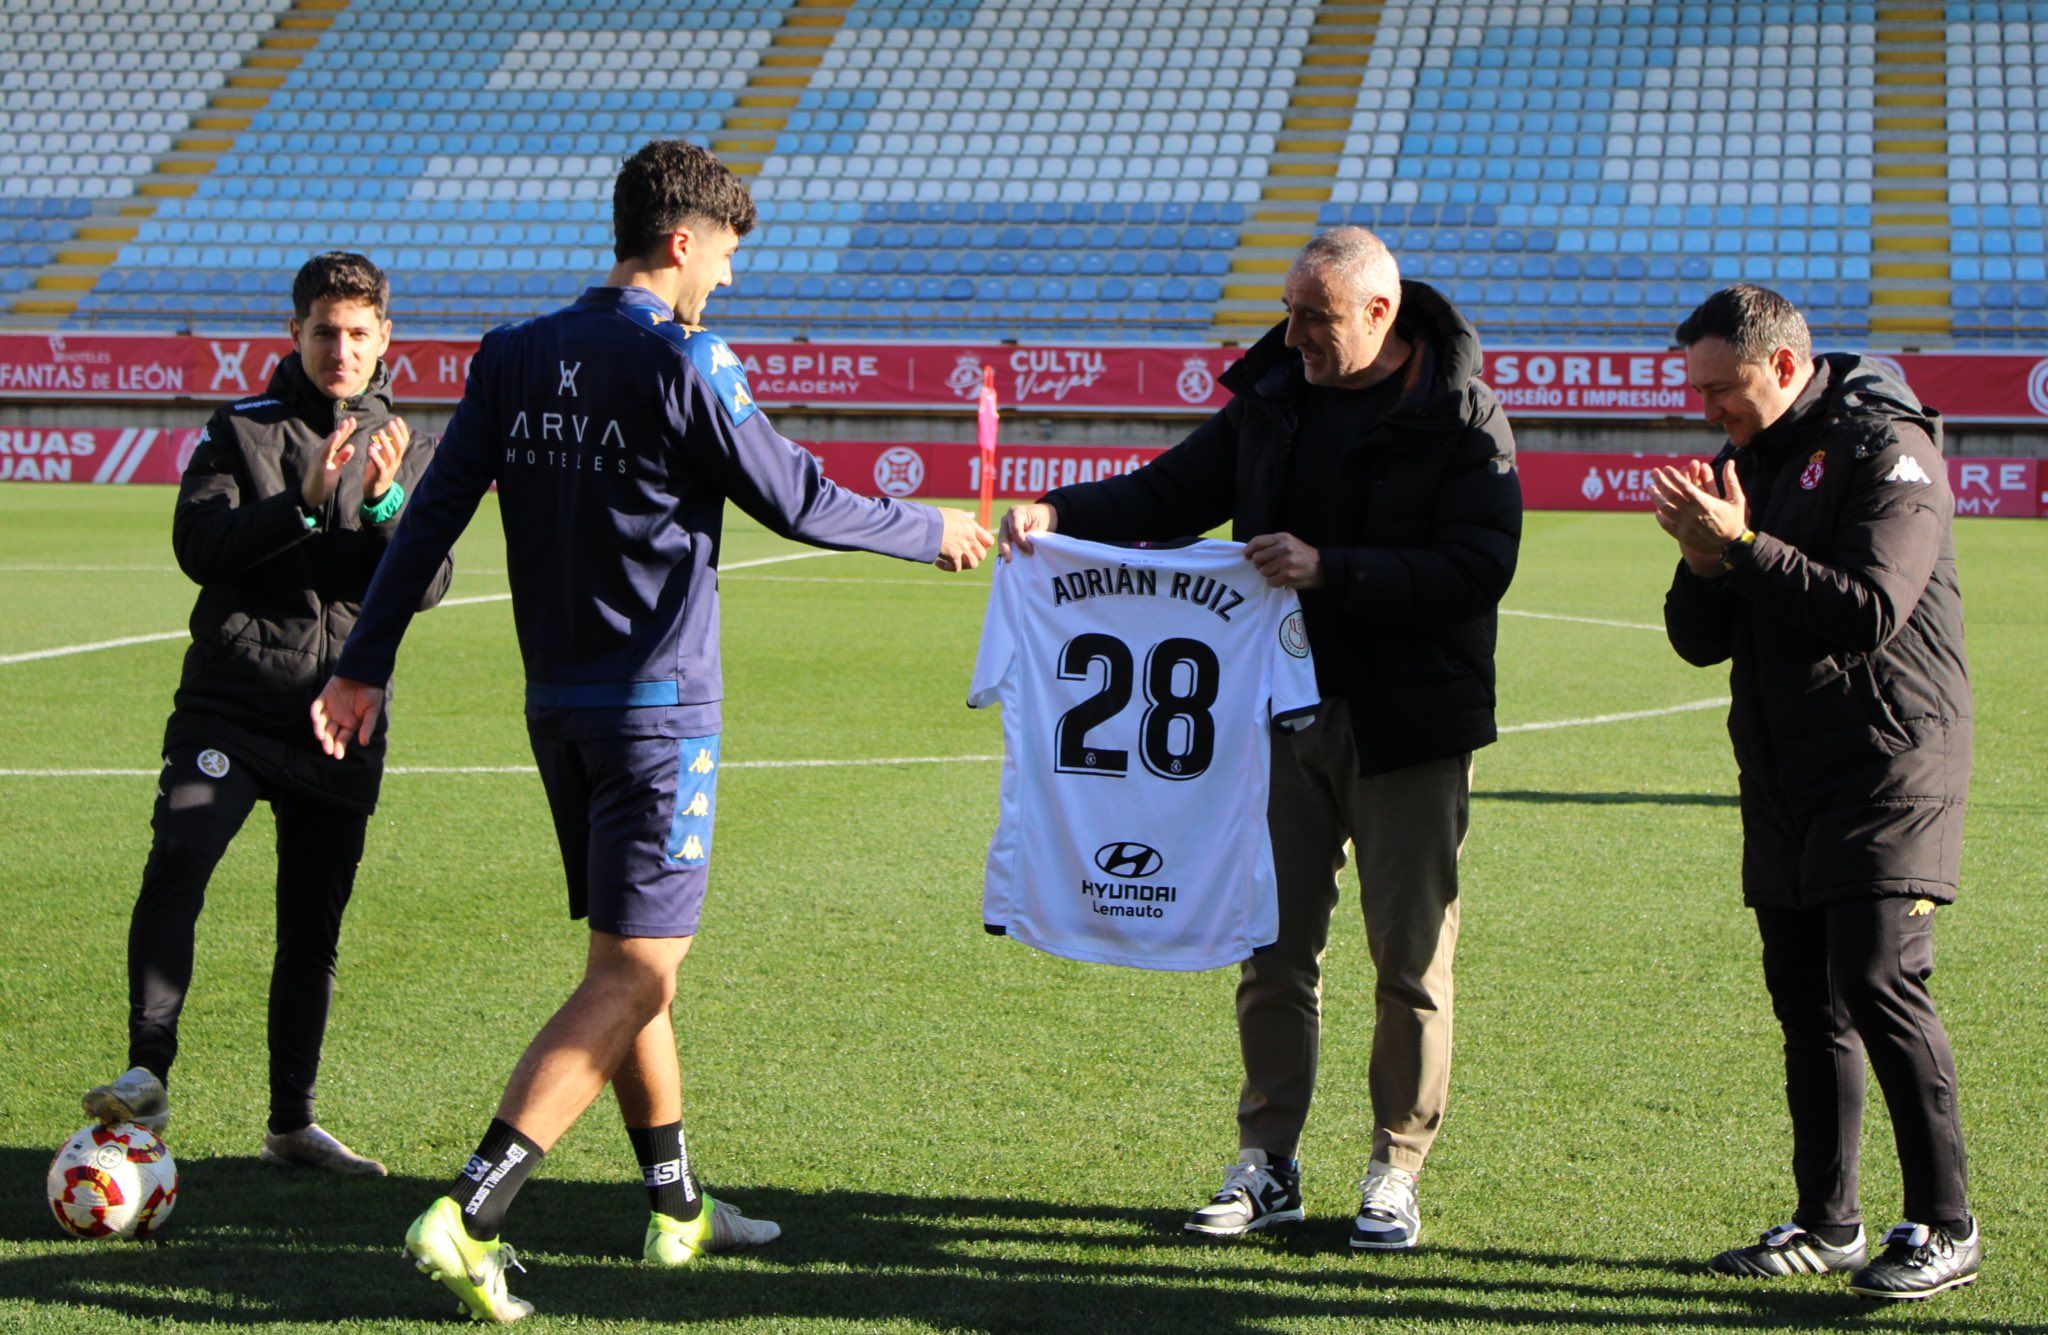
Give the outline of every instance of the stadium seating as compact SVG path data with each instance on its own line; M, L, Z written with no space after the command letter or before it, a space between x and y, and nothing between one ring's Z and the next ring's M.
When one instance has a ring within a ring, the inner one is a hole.
M2048 3L1949 3L1946 30L1949 64L1971 70L1969 80L1951 82L1946 97L1953 319L1956 341L1963 346L2038 345L2048 334L2048 249L2044 249L2042 173L2048 93L2036 85L2048 60Z
M1825 327L1860 332L1870 303L1875 5L1826 2L1792 11L1768 4L1511 6L1388 0L1324 221L1364 222L1389 238L1409 270L1441 285L1477 319L1550 337L1632 323L1648 309L1660 324L1727 281L1746 278L1779 286Z
M74 238L76 221L90 215L92 201L125 199L156 154L165 152L248 49L287 0L177 0L141 8L115 0L67 0L63 3L0 6L0 46L28 58L12 60L0 76L0 180L6 184L0 201L0 301L29 289L33 273L54 261L57 246Z
M740 333L800 335L1200 338L1274 258L1270 184L1289 166L1302 72L1315 72L1318 8L1301 0L853 0L824 27L794 0L594 8L563 0L372 0L345 8L189 197L167 199L80 302L72 323L100 327L269 322L291 271L312 250L344 245L369 251L396 276L395 313L416 330L467 330L560 302L609 265L608 187L619 157L656 134L716 143L747 171L763 216L717 318ZM1533 338L1642 342L1714 287L1742 277L1778 285L1833 336L1866 337L1873 303L1879 13L1871 1L1541 4L1384 0L1322 196L1301 218L1367 223L1388 239L1409 274L1437 284L1486 329ZM122 196L280 12L284 0L169 0L136 25L102 24L115 0L61 0L0 15L0 30L55 54L0 77L0 105L19 113L0 134L0 170L21 183L0 214L0 301L25 287L96 199ZM2048 314L2034 73L2048 55L2048 0L1947 3L1947 114L1954 325L1959 342L2037 341ZM111 74L89 36L104 29L179 77L162 85ZM362 84L362 52L378 52L378 79ZM787 31L818 35L799 49L777 45ZM337 116L333 88L362 88Z
M263 31L270 28L286 0L178 0L141 7L115 0L67 0L59 5L35 4L0 7L0 40L9 52L33 54L0 73L0 179L7 180L9 196L36 198L104 198L128 195L153 155L164 153Z

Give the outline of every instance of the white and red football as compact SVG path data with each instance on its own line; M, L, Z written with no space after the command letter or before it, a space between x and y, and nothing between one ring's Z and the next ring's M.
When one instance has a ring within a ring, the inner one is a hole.
M130 1123L107 1125L96 1123L80 1129L57 1151L46 1178L48 1201L58 1223L67 1233L86 1238L149 1238L162 1229L174 1208L178 1190L178 1170L169 1149L155 1131Z

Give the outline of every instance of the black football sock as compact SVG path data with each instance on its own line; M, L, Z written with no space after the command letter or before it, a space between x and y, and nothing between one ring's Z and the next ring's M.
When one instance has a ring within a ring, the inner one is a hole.
M1957 1220L1943 1220L1935 1221L1933 1226L1949 1236L1953 1240L1960 1240L1968 1237L1974 1226L1973 1220L1969 1215Z
M1859 1226L1853 1225L1831 1225L1801 1226L1829 1248L1841 1249L1852 1243L1858 1234Z
M466 1231L475 1240L487 1241L496 1237L514 1197L529 1175L537 1168L545 1153L539 1146L504 1121L495 1118L449 1194L461 1210Z
M680 1121L653 1128L627 1128L653 1211L681 1221L695 1220L701 1212L703 1192L690 1167Z

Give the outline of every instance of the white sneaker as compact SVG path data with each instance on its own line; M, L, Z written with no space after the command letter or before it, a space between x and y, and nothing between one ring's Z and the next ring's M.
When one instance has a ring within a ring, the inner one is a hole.
M113 1082L89 1090L82 1099L83 1111L107 1125L129 1122L142 1126L161 1135L168 1124L168 1094L162 1082L149 1070L138 1066L130 1069Z
M279 1165L313 1168L342 1175L379 1177L387 1175L387 1170L380 1161L358 1154L315 1123L285 1134L265 1133L259 1157L263 1162Z
M1417 1191L1417 1174L1377 1161L1369 1163L1368 1176L1359 1184L1363 1199L1350 1236L1350 1246L1355 1249L1394 1250L1411 1248L1418 1242L1420 1231Z

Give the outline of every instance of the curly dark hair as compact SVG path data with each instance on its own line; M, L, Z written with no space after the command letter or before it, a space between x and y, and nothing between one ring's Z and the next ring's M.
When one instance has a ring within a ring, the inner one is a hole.
M371 304L380 319L387 318L390 295L389 280L382 270L365 256L353 252L333 251L317 255L304 264L295 277L292 288L294 317L303 321L309 317L312 303L322 300L352 300Z
M1788 347L1801 362L1812 359L1812 345L1809 329L1799 310L1778 292L1753 284L1739 283L1712 294L1677 327L1675 338L1681 348L1689 348L1708 336L1726 340L1742 363L1757 364L1766 362L1778 347Z
M625 161L613 187L614 254L619 261L645 256L667 235L694 219L721 225L742 237L752 230L756 219L755 207L745 184L710 151L681 140L652 140Z

